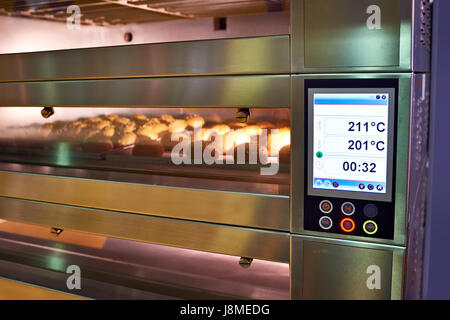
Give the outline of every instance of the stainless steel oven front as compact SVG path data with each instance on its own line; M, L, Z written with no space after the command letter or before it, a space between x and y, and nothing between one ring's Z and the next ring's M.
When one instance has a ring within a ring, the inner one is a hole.
M275 263L288 279L285 298L300 299L395 299L420 297L424 207L426 186L427 138L429 94L428 1L399 0L393 1L321 0L290 1L290 34L175 42L7 54L0 55L0 218L9 221L204 252Z

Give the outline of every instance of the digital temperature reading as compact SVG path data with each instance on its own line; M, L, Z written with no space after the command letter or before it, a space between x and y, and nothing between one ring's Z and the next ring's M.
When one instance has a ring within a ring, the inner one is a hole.
M388 174L389 108L390 94L386 92L374 93L321 93L315 92L313 96L312 165L312 189L321 189L386 194Z

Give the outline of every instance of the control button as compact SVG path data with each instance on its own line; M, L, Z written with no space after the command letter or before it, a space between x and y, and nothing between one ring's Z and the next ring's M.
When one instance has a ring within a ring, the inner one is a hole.
M325 230L327 230L331 228L333 224L332 219L327 216L324 216L320 218L319 223L320 227Z
M364 215L369 218L373 218L377 216L378 214L378 208L373 204L368 204L364 206L363 211Z
M365 185L361 183L360 185L359 183L359 189L363 190L365 187Z
M344 232L349 232L347 233L354 231L355 227L355 223L352 219L348 218L346 218L342 220L340 224L341 228Z
M371 184L370 184L367 186L369 190L373 190L374 188L375 187Z
M364 232L370 235L372 235L376 233L378 229L378 228L377 224L373 221L369 220L370 221L366 221L363 225Z
M355 206L350 202L346 202L342 204L341 209L342 213L348 216L353 215L355 211Z
M321 211L322 212L326 214L330 213L333 209L333 207L332 203L328 200L323 200L322 202L321 200L319 207Z

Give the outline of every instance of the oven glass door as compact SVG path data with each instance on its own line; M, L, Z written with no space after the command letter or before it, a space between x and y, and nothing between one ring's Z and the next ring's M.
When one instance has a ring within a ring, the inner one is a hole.
M288 109L250 109L250 114L237 108L104 108L64 108L44 109L36 107L4 108L0 109L0 170L132 183L277 195L289 195L290 183L290 118Z

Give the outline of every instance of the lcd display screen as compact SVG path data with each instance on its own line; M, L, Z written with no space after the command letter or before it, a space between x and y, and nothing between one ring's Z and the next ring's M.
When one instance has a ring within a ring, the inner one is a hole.
M310 89L310 134L309 159L311 175L310 188L314 195L314 190L325 190L379 195L383 198L390 198L392 169L392 153L393 101L394 89L365 90L349 89Z

